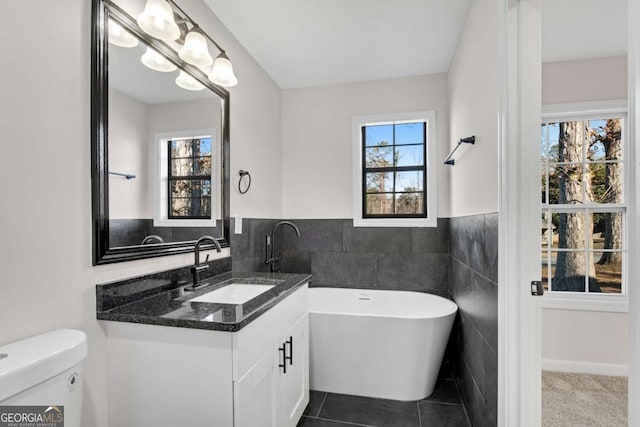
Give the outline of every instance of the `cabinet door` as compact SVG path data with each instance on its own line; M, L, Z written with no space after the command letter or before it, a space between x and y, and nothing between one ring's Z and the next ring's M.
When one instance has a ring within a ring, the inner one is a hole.
M278 427L295 427L309 401L309 365L308 314L305 314L285 335L282 340L285 345L287 358L285 361L286 371L282 368L278 368L277 393L277 411ZM281 353L278 360L282 363Z
M234 427L280 427L276 422L276 400L277 362L273 351L269 351L238 381L234 381Z

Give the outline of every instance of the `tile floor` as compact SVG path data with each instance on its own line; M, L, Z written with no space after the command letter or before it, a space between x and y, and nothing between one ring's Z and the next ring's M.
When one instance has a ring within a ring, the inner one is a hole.
M441 379L432 395L423 400L410 402L380 399L357 396L311 391L310 401L297 427L351 427L355 426L380 427L470 427L469 421L461 400L455 381L451 379Z

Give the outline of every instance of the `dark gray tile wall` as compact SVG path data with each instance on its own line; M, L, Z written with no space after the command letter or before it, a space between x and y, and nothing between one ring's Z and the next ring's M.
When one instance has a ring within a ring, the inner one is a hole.
M437 228L419 228L353 227L351 219L298 219L292 220L299 228L302 235L298 238L290 227L279 228L276 234L276 253L280 259L280 271L290 273L312 273L314 286L373 288L425 291L448 295L449 242L448 219L439 219ZM231 245L234 271L265 271L264 260L265 256L264 239L278 220L252 219L243 219L243 235L231 235Z
M207 227L155 227L152 219L111 219L109 222L109 241L110 247L129 246L133 246L140 245L145 237L152 235L160 236L166 242L179 242L196 240L205 235L220 235L213 228ZM222 223L219 219L217 222L217 228L221 227Z
M147 220L143 219L113 219L109 221L109 243L111 247L115 247L140 245L143 240L146 236Z
M354 227L351 219L301 219L292 221L299 227L301 235L298 239L291 230L285 229L281 230L282 257L281 270L285 272L312 273L314 286L322 286L374 288L446 293L448 286L448 219L439 219L437 228L420 228Z
M454 300L460 309L454 330L456 334L458 361L456 369L456 379L472 425L481 427L497 425L497 375L498 371L497 352L498 324L497 320L498 252L498 217L496 213L450 218L450 228L449 289Z
M235 221L232 217L230 224L230 241L233 271L242 272L268 272L268 267L265 263L265 236L270 233L271 229L279 220L271 219L254 219L244 218L242 226L242 234L235 234Z

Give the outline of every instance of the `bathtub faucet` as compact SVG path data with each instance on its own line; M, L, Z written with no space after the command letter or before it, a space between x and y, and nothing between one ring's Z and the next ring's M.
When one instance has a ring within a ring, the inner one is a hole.
M275 233L278 228L285 225L290 226L296 233L297 237L300 237L300 231L298 227L293 223L289 221L280 221L272 228L271 233L266 235L266 255L265 264L269 265L270 273L279 272L277 265L278 259L275 255Z

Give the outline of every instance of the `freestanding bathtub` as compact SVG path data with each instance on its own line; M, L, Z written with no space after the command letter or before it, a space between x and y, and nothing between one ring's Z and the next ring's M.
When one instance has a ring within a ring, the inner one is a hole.
M310 330L310 388L314 390L364 396L408 401L423 399L433 392L457 309L455 303L442 297L418 292L330 288L310 288L309 292Z

